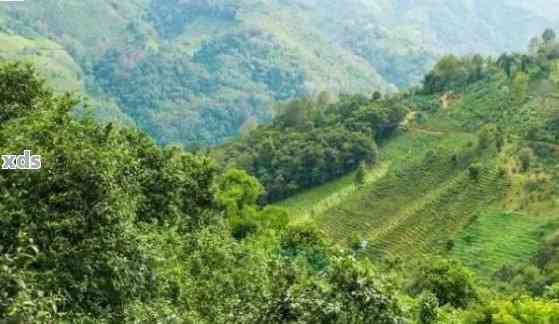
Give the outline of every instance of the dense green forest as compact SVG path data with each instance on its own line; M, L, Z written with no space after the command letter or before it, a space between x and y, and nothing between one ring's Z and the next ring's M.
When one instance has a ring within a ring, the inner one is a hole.
M556 202L559 195L557 161L559 114L556 97L559 90L559 43L552 29L535 38L529 54L504 54L498 58L446 56L425 76L423 86L395 95L341 96L320 95L276 105L274 120L266 125L245 124L242 137L208 153L204 149L189 153L179 146L160 146L142 131L117 123L96 121L94 110L75 96L50 89L34 67L3 60L0 65L0 151L4 154L19 154L28 148L43 158L41 170L3 170L0 174L0 319L9 323L540 323L559 323L559 297ZM355 170L355 190L347 192L340 203L313 213L309 221L296 221L300 209L265 204L285 198ZM216 14L230 16L232 11L219 9ZM171 38L174 30L162 31Z
M88 97L98 119L136 125L161 144L182 144L190 146L219 144L239 134L239 130L247 121L270 122L273 102L318 95L322 89L336 95L341 93L369 95L375 91L388 93L420 83L424 75L442 55L449 52L460 54L475 52L494 54L506 50L522 50L531 36L550 26L556 26L558 0L534 0L529 2L513 0L456 0L451 2L443 0L336 0L327 2L314 0L195 0L136 0L120 1L45 0L0 4L0 58L32 62L60 90L74 90Z
M377 158L377 141L388 137L398 127L408 111L405 105L396 97L383 100L378 92L371 99L361 96L342 96L337 103L329 103L328 94L324 93L316 99L300 99L276 107L278 114L271 124L260 126L256 130L250 131L239 141L215 150L223 157L224 162L246 170L258 178L267 190L263 201L277 201L303 189L309 188L341 176L353 170L363 161L373 166Z
M255 179L238 170L220 171L207 156L190 154L177 147L160 148L147 136L135 130L108 124L99 126L90 116L76 118L69 112L78 102L71 96L55 96L30 67L4 62L0 70L2 152L17 152L30 146L43 160L43 169L36 171L21 170L4 172L0 175L2 202L0 268L0 318L9 322L39 323L62 322L96 323L103 322L203 322L214 323L237 322L331 321L338 322L356 321L395 323L402 314L394 293L366 260L357 260L347 253L329 246L318 231L310 227L289 227L286 212L273 208L257 209L256 202L263 189Z

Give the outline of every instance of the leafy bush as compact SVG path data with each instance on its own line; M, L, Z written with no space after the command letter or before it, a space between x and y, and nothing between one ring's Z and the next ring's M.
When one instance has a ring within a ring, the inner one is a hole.
M452 305L453 307L464 308L477 299L478 295L475 288L474 278L473 274L458 262L435 258L434 260L430 260L421 265L414 274L414 278L410 284L409 289L412 294L418 295L424 292L429 292L435 295L441 306L447 305Z

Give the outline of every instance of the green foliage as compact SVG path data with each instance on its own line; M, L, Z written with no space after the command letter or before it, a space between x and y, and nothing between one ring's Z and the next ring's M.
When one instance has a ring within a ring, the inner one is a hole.
M68 113L77 102L74 98L47 95L33 98L36 111L23 114L18 120L8 120L0 124L0 148L2 152L19 153L32 146L33 152L42 156L42 169L35 171L18 170L0 174L1 194L3 198L0 237L0 253L8 263L6 283L23 282L7 290L6 304L2 306L0 318L12 318L20 316L37 319L56 314L44 310L45 306L70 315L88 314L100 318L122 319L125 305L133 301L147 301L154 295L155 285L152 265L144 250L136 244L135 222L157 219L187 228L207 222L203 218L212 212L213 194L211 187L214 169L203 158L193 157L183 152L164 151L143 135L131 130L98 125L88 118L77 120ZM8 98L17 98L20 89L33 89L35 93L51 93L36 77L32 68L25 69L30 77L19 86L3 93ZM30 249L36 254L19 269L9 264L24 257ZM26 310L25 299L36 298L37 306ZM31 247L19 244L22 234L32 243Z
M551 29L546 29L542 35L542 38L545 43L550 43L556 40L556 33Z
M435 295L441 306L448 304L457 307L464 308L477 299L478 294L475 287L474 277L472 273L458 262L435 258L425 262L416 270L414 278L410 285L409 289L412 294L418 295L424 292L429 292Z
M231 233L235 239L240 240L244 239L251 235L259 234L269 232L275 233L275 234L284 232L289 222L289 216L286 211L280 208L268 206L261 210L257 210L253 207L246 208L239 215L232 217L229 222L231 225Z
M506 140L504 132L502 128L498 127L496 130L495 136L495 140L496 146L498 152L502 152L503 149L506 143Z
M487 149L492 144L496 141L497 133L497 129L495 125L491 124L483 126L478 135L478 144L481 149Z
M530 168L533 158L534 153L533 152L530 148L524 148L519 151L518 156L518 157L520 161L521 169L523 172L527 172Z
M426 75L423 84L423 92L427 94L432 94L447 91L462 91L469 84L474 83L488 77L490 73L491 64L478 54L470 57L459 58L453 55L449 55L444 57L438 62L430 73Z
M331 298L336 300L342 305L340 314L335 322L344 323L378 323L380 324L399 323L401 311L395 300L386 295L386 291L390 291L390 287L386 287L382 285L380 280L371 269L370 265L366 262L362 263L357 262L351 258L346 257L334 260L329 279L332 283L332 293Z
M83 72L78 64L67 49L47 37L31 37L27 35L24 37L8 32L0 32L0 41L3 45L0 54L1 59L13 60L22 64L33 64L41 74L54 89L55 92L76 91L84 89L84 80L80 77Z
M438 112L441 108L441 104L439 98L435 96L415 95L411 95L409 98L405 98L409 101L409 105L413 107L420 112Z
M77 118L69 112L77 102L72 96L47 96L36 99L37 109L0 123L0 151L18 153L29 147L42 156L42 170L15 170L0 173L0 196L0 322L53 322L102 323L123 322L282 323L288 320L300 322L355 323L369 322L397 323L401 321L400 306L390 285L378 275L371 264L355 260L343 252L332 249L321 233L313 227L288 227L288 214L281 209L270 207L260 209L255 206L263 187L243 170L229 169L218 177L214 163L205 156L189 154L176 147L162 148L138 131L96 124L91 118Z
M198 16L209 16L227 20L235 19L237 8L234 3L226 3L220 4L210 1L183 2L176 0L166 0L162 1L150 1L149 16L155 27L163 38L173 38L181 34L186 26L194 20Z
M492 302L487 306L481 310L481 314L470 315L467 319L467 323L473 323L518 324L530 323L539 324L550 324L559 321L559 306L556 302L531 298L527 296L522 296L511 300L497 300Z
M317 228L306 224L298 225L290 226L283 235L281 241L282 250L291 255L295 255L304 250L324 247L325 241L324 233Z
M32 267L39 255L39 251L33 240L27 236L25 232L20 232L17 238L16 248L13 252L0 255L0 318L4 319L8 318L15 322L53 322L60 318L60 315L57 306L63 299L58 293L46 293L39 288L40 284L37 277L33 275Z
M388 138L398 126L407 111L399 101L391 98L381 101L370 101L360 96L340 98L338 103L320 106L318 101L311 99L301 99L277 107L278 114L270 126L261 126L247 136L223 147L226 164L245 169L262 183L266 190L264 198L265 202L281 200L296 192L325 182L355 169L362 161L374 166L377 159L377 148L372 136L380 140Z
M519 71L514 75L513 82L513 93L514 99L518 102L522 102L525 100L527 93L528 80L528 76L525 72Z
M151 279L153 274L148 261L133 241L130 225L135 221L138 209L139 185L134 176L140 160L131 151L131 144L121 132L107 134L104 129L89 121L75 122L67 113L74 101L65 97L55 107L54 111L29 116L24 123L14 122L3 123L0 129L4 141L0 142L2 152L21 152L23 148L31 146L43 159L43 169L25 175L23 171L3 173L0 178L2 185L1 193L3 197L0 239L3 253L13 253L17 251L16 238L24 231L36 245L39 255L33 263L33 269L50 269L35 273L39 288L47 294L56 294L60 289L65 301L60 305L63 312L90 313L99 315L108 311L117 318L122 315L118 310L132 298L149 298L152 285ZM19 137L9 139L16 129Z
M545 298L550 300L559 301L559 283L555 283L551 285L546 287L544 295Z
M248 175L245 171L233 169L229 169L221 178L218 182L218 188L219 190L217 198L218 202L224 206L229 216L237 216L246 207L255 205L263 190L262 186L258 182L257 180Z
M438 308L439 304L436 296L432 292L427 291L420 296L419 303L419 311L418 318L420 324L432 324L437 323L439 317L438 312Z
M241 125L251 117L269 122L273 101L291 99L325 90L335 93L358 93L370 95L373 89L383 94L418 84L442 53L494 52L505 49L522 49L526 39L547 27L557 14L552 5L539 1L517 5L504 0L471 4L464 0L453 3L434 1L365 4L354 0L324 4L316 1L279 1L255 2L251 0L192 1L170 0L133 0L117 3L111 0L100 0L93 9L85 1L69 0L61 2L52 1L14 6L3 6L0 13L2 21L2 57L31 59L49 73L49 79L61 90L84 90L98 105L103 118L133 119L134 123L154 137L158 143L203 144L218 144L237 134ZM454 81L434 80L435 87L458 86L464 79L463 71L449 73ZM547 41L541 57L554 56L554 41ZM465 72L475 80L479 75L479 64L475 63ZM495 13L491 20L481 13ZM479 28L463 28L463 26L483 26Z
M37 72L33 69L31 65L23 65L19 63L11 63L3 62L0 66L0 123L11 119L18 118L44 107L40 107L40 101L52 98L52 92L45 87L45 80L38 77Z
M553 91L538 87L551 79L554 39L548 35L540 52L529 56L511 56L516 62L501 73L497 63L477 57L463 59L445 58L435 69L423 95L403 94L371 100L361 96L342 96L335 103L324 93L316 99L302 99L280 104L272 124L259 126L239 140L218 148L229 155L222 161L243 169L219 169L210 158L175 147L161 148L140 132L111 125L99 125L87 116L79 118L70 113L78 102L73 96L54 96L31 68L7 64L4 73L20 87L4 87L4 106L13 107L0 122L0 151L17 154L28 147L44 158L42 170L18 170L0 173L0 321L27 322L365 323L439 322L494 323L554 323L558 321L556 236L535 253L543 238L556 229L554 199L544 202L550 216L520 218L517 214L479 213L489 207L507 208L521 188L550 189L555 179L553 167L535 174L543 160L554 163L554 144L533 140L552 138L555 120ZM289 225L289 212L275 207L259 208L260 199L272 201L347 173L368 162L374 172L379 165L386 169L371 181L361 166L356 173L363 190L351 192L316 216L316 224ZM408 273L399 270L401 256L409 257L419 252L456 255L473 268L486 274L501 265L494 278L501 282L480 290L471 271L455 261L431 257ZM522 150L517 153L525 173L503 177L500 171L509 168L514 147L532 147L526 168ZM207 43L196 64L222 64L220 54L231 50L216 43ZM357 253L332 247L327 239L347 242L349 235L369 243ZM389 261L381 273L367 257L380 255ZM460 95L448 95L444 110L437 103L438 92L455 91ZM291 90L275 83L274 96L289 98ZM405 118L409 107L422 113L422 119ZM478 136L481 150L474 146L477 128L485 124ZM218 6L207 1L183 5ZM242 37L228 37L231 43L248 41ZM392 136L402 123L408 131ZM271 79L280 80L291 75L280 73ZM524 265L536 253L535 265ZM502 265L507 261L524 263L517 266ZM256 79L268 73L257 68ZM408 283L407 289L397 290L400 282ZM177 31L160 29L170 37ZM380 159L376 142L382 143ZM515 129L524 121L527 128ZM510 235L519 240L511 244Z
M478 181L482 170L482 165L478 163L473 163L468 167L468 171L469 175L472 180Z
M152 141L140 134L129 134L130 144L135 146L139 150L142 167L140 178L144 198L138 214L139 220L149 222L158 222L170 224L179 224L190 227L199 227L207 222L208 213L216 209L216 204L214 200L215 190L213 185L217 174L216 164L208 158L203 156L195 156L175 147L160 149L154 145Z
M355 231L369 241L368 255L376 256L408 258L423 253L446 250L446 242L463 229L471 220L477 208L484 208L499 194L501 187L491 169L482 170L482 182L473 182L468 179L467 168L477 153L477 149L467 146L468 142L474 138L473 134L454 134L450 136L413 129L391 140L381 148L382 163L378 168L379 175L362 189L346 196L314 217L330 236L340 243L345 243ZM456 163L450 162L453 154L457 157Z
M527 263L538 254L539 248L546 235L552 233L556 228L535 217L528 215L493 211L485 209L476 218L474 222L463 231L457 239L451 255L459 259L471 269L475 271L480 277L489 279L496 271L507 269L507 264L523 264ZM510 282L512 277L504 276L503 281ZM514 237L513 241L509 237Z
M364 163L361 163L358 168L354 178L354 182L356 186L360 187L364 185L365 183L366 171L366 167Z

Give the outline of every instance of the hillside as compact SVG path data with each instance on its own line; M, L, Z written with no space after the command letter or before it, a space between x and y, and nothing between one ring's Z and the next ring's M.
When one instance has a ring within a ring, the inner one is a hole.
M112 108L99 114L113 120L119 117L118 108L161 143L215 144L235 135L248 120L270 121L274 102L315 94L321 91L370 94L377 90L387 92L418 83L439 56L448 52L460 53L473 52L492 53L522 49L531 36L546 28L557 25L554 1L530 4L507 0L491 1L388 1L343 0L333 1L296 0L282 1L233 0L220 1L136 0L125 3L107 0L94 2L46 0L0 5L0 28L11 37L24 37L28 39L48 39L64 49L79 67L79 74L87 94ZM60 87L76 88L55 77L52 81Z
M482 278L490 278L499 270L512 264L530 265L544 244L559 228L559 197L557 161L559 157L557 130L559 111L557 73L559 65L554 50L556 43L547 43L534 55L503 55L497 61L466 58L446 57L428 74L422 91L405 95L400 99L409 107L409 112L394 135L382 141L376 165L367 167L368 174L363 185L356 186L351 176L302 192L278 204L292 210L294 222L311 222L324 229L327 235L343 245L350 246L357 241L367 242L362 252L369 256L389 260L408 260L420 255L442 255L459 259L477 272ZM469 64L480 64L475 70L476 78L466 77ZM512 58L512 68L503 63Z

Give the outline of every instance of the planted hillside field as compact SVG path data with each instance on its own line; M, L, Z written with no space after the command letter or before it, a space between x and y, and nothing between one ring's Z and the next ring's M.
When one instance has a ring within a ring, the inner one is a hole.
M451 255L458 258L481 275L488 277L505 265L521 263L525 263L535 256L546 237L558 229L557 217L549 220L518 213L500 212L493 210L484 210L475 215L475 219L456 239Z
M343 202L349 196L356 192L359 188L355 183L355 171L343 177L320 186L310 189L279 202L274 205L288 209L290 213L290 220L292 223L311 222L315 217L336 206ZM382 162L367 172L364 181L365 185L375 182L383 177L390 167L390 163L386 162Z
M400 256L444 249L446 242L450 239L472 220L474 212L499 198L506 185L506 181L497 177L497 168L494 162L496 152L479 150L471 141L472 136L462 135L463 146L456 151L444 146L451 143L442 136L424 135L433 139L426 154L417 158L405 158L399 163L392 164L389 172L382 178L352 195L318 217L317 222L327 230L330 235L339 241L346 242L354 235L369 241L370 253ZM403 134L399 140L411 146L398 146L400 153L411 152L414 145L407 136L414 137L412 130L411 134ZM484 161L478 177L474 179L470 174L469 166L477 160ZM385 149L390 157L391 149L389 144ZM456 137L453 144L459 143L460 139Z
M375 180L350 188L349 176L298 194L284 201L283 206L292 207L292 220L313 222L339 244L355 248L357 242L366 243L359 249L375 259L380 256L396 259L413 259L423 255L444 255L460 259L484 278L490 278L495 271L508 264L527 264L534 258L543 241L556 230L558 206L556 135L559 106L553 94L558 86L543 82L537 77L528 78L522 74L527 65L518 65L516 77L495 68L511 57L503 56L495 63L476 56L462 60L451 57L442 60L427 78L423 93L402 97L402 103L410 109L395 135L383 138L379 147L379 164L368 167L366 172ZM549 68L546 63L538 63L541 72ZM518 61L533 62L521 56ZM448 72L453 66L461 72Z

